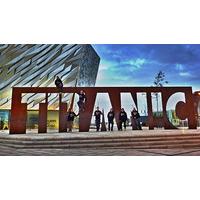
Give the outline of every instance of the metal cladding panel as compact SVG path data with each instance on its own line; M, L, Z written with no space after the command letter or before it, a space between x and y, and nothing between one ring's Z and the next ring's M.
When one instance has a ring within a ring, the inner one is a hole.
M75 86L76 81L78 86L93 86L95 85L100 59L99 57L91 45L85 44L12 44L1 44L0 47L0 108L11 108L11 95L13 87L54 87L54 81L57 75L62 79L65 87L70 86ZM44 100L42 96L30 95L26 94L22 97L29 100L26 103L32 108L33 108ZM51 104L57 109L58 105L55 105L57 100L51 93L48 98ZM68 99L70 95L66 94L64 99Z

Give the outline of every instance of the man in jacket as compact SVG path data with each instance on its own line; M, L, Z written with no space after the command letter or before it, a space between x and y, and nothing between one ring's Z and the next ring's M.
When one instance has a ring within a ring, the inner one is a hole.
M103 114L99 109L99 108L98 106L94 113L95 118L96 130L97 131L99 131L100 127L101 119L101 115Z
M114 119L114 113L112 108L111 108L107 115L108 121L108 129L109 131L113 131Z
M77 93L79 96L79 101L77 103L79 108L79 112L82 111L86 110L85 109L85 103L87 99L85 94L83 90L82 90L78 93Z
M78 116L78 115L75 114L73 110L70 110L67 117L67 127L69 130L69 132L72 132L72 130L74 118Z
M124 130L126 130L126 124L127 118L127 114L124 109L125 108L122 108L119 114L119 130L123 131L122 130L122 123L124 126Z
M58 77L60 76L57 76L55 82L56 87L60 90L62 91L63 89L63 85L62 80Z

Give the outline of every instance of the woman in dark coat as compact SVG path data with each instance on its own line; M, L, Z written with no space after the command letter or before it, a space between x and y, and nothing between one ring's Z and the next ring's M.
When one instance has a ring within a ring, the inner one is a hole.
M134 108L131 113L132 119L132 130L142 130L142 128L140 122L140 116L137 110Z

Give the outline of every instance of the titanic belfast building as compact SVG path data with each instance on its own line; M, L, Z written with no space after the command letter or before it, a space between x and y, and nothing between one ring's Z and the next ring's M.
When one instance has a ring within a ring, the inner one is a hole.
M63 80L64 87L85 86L95 86L96 79L99 66L100 58L91 45L83 44L78 45L76 44L1 44L0 47L0 129L8 129L9 125L11 104L12 87L55 87L54 82L57 75ZM37 128L38 120L38 107L39 103L43 102L45 98L42 94L30 94L22 94L22 101L26 102L28 106L27 127L31 129ZM48 127L53 129L58 127L58 94L54 94L50 93L48 97ZM63 101L69 102L71 98L71 94L64 94Z

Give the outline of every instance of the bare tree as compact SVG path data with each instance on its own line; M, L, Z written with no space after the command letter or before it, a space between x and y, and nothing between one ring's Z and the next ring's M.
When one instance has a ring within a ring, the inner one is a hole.
M168 81L164 80L166 79L165 74L163 71L159 71L155 76L153 84L154 87L162 87L165 85L163 84L168 84ZM157 114L159 110L158 99L158 93L154 93L156 100L157 110Z

